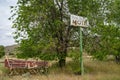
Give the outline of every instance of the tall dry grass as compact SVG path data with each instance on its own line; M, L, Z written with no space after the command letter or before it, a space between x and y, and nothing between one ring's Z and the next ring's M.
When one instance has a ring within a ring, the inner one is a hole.
M64 69L63 67L62 69L58 67L58 64L54 62L54 64L52 64L52 65L49 69L49 73L46 75L42 74L38 74L32 75L28 73L27 73L20 75L10 76L6 75L6 70L3 65L4 64L0 64L0 80L120 80L120 65L117 64L113 61L99 61L90 59L86 57L84 57L84 67L85 72L83 76L76 74L76 72L80 70L79 65L80 67L79 61L72 61L68 59L67 64Z

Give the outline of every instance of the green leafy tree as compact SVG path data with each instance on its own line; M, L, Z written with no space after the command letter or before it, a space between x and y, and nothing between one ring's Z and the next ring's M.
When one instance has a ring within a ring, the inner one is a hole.
M91 20L93 24L94 21L94 25L90 28L90 32L87 37L84 38L86 42L85 41L86 46L85 44L86 51L88 51L93 57L98 59L101 60L107 59L107 55L112 55L118 58L120 55L119 51L120 47L120 46L117 45L120 45L120 32L119 19L120 17L118 15L120 12L118 8L119 8L120 1L118 0L112 1L106 0L102 0L104 1L100 3L102 4L100 7L97 14L96 15L96 19L95 17L93 21Z
M78 32L79 29L69 25L70 20L69 17L70 13L82 16L87 17L90 25L88 29L83 29L84 40L84 49L96 58L100 59L100 60L104 59L105 56L109 55L111 51L108 51L107 44L108 46L109 42L112 47L109 49L113 50L112 54L118 54L118 52L116 53L116 50L119 50L119 47L115 47L119 44L119 35L118 33L116 37L112 35L112 33L115 34L117 32L113 33L113 31L117 29L119 33L118 25L114 25L119 23L120 22L116 22L118 11L116 9L120 6L116 4L118 4L119 0L114 1L108 0L18 0L17 6L12 6L11 12L13 12L13 14L11 18L9 18L13 20L13 26L16 30L15 34L16 34L15 38L16 40L20 45L21 55L18 56L20 56L24 55L27 57L39 57L43 59L44 55L51 52L50 56L51 55L55 57L53 59L58 58L60 67L62 67L65 65L65 61L67 54L67 50L68 46L78 46L79 38ZM115 43L114 44L109 41L112 37L116 38L113 42L117 42L117 44ZM110 36L108 33L108 29L111 31L111 34ZM113 9L111 8L111 4L112 5L114 9L114 13L112 13ZM112 15L116 16L116 18L111 16ZM116 49L113 49L113 44L115 48ZM117 15L115 12L116 11L117 11ZM109 40L109 35L110 37L110 39Z
M15 18L13 21L13 28L17 28L16 29L15 35L16 34L15 38L18 43L20 43L20 47L19 49L21 50L21 54L26 56L27 57L33 57L37 56L37 57L42 54L45 54L48 49L52 47L53 51L55 51L57 58L58 58L60 67L64 66L65 64L65 59L67 55L67 49L70 36L69 18L67 13L66 10L67 10L65 4L66 4L65 0L55 0L57 1L52 0L48 1L50 0L39 1L41 0L18 0L17 6L13 7L14 6L10 7L13 9L10 11L14 11L13 15L11 18L11 19ZM16 15L18 17L13 17Z
M118 58L120 55L119 51L120 47L120 46L117 45L120 45L120 25L119 27L120 21L119 23L120 16L119 18L120 10L119 11L120 4L119 6L120 2L119 0L111 1L113 0L83 0L79 1L75 0L68 0L70 9L69 9L73 14L77 14L78 15L87 17L89 19L89 23L90 25L88 29L83 29L83 37L84 35L83 44L84 50L95 58L101 60L103 60L107 58L107 55L112 55ZM77 43L79 42L77 38ZM75 5L72 5L73 4Z
M95 33L97 34L91 37L89 37L88 41L89 39L89 46L85 47L88 48L85 50L88 50L88 53L89 51L92 56L93 54L93 57L98 59L101 60L107 59L107 55L119 56L120 55L119 51L120 45L119 47L120 43L119 40L120 30L117 28L120 28L113 25L109 26L111 25L106 26L108 25L104 26L106 25L100 25L102 26L98 26L100 27L96 29L99 30Z
M0 58L4 56L5 55L4 46L1 45L0 48Z

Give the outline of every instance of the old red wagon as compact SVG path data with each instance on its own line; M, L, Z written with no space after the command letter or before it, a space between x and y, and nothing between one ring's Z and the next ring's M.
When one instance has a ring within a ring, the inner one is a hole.
M9 73L10 75L14 74L18 74L27 72L34 73L42 73L40 72L45 73L49 72L48 71L48 62L44 61L37 61L27 60L13 59L5 58L5 62L3 63L5 63L5 67L9 69Z

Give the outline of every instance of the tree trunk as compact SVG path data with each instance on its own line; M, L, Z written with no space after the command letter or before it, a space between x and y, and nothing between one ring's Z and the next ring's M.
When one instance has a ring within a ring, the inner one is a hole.
M60 52L58 56L59 60L59 67L62 68L64 67L66 63L66 59L67 53L65 49L63 50L65 51Z
M67 50L67 44L66 46L65 41L63 44L58 47L56 47L58 55L59 63L59 67L62 68L65 66L66 62Z
M66 63L66 59L65 58L63 59L59 59L59 67L62 68L64 67Z
M115 56L116 63L120 63L120 55L116 55L118 56Z

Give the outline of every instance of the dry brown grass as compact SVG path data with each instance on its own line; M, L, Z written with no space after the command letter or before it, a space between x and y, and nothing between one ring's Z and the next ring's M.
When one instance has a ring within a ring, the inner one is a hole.
M10 77L5 74L6 70L5 72L3 65L0 64L0 80L120 80L120 65L117 64L112 61L105 61L107 62L103 61L105 62L101 61L93 60L86 58L84 60L85 73L84 76L76 75L75 76L74 72L77 67L79 67L79 63L76 62L76 64L74 61L70 61L72 60L68 58L68 61L66 67L62 69L58 68L56 63L54 62L56 64L52 65L52 68L51 66L50 71L48 75L42 75L44 74L40 75L42 74L31 75L28 73L21 75L10 76Z
M9 78L9 77L4 78L4 80L81 80L80 76L68 75L67 75L63 73L64 74L58 74L60 75L56 74L51 74L46 76L44 75L33 75L22 77L24 76L14 76Z

